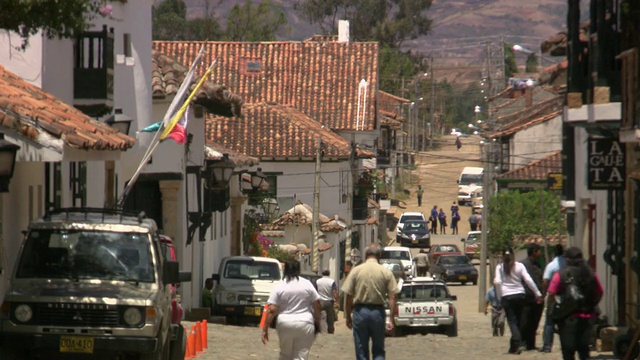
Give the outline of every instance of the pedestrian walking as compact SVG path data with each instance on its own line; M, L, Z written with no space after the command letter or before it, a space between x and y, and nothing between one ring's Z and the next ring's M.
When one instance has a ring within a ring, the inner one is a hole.
M504 336L505 322L505 312L503 308L499 297L497 296L496 291L494 286L491 286L488 291L485 298L485 309L484 314L487 315L490 307L491 309L491 318L492 336L496 337L499 336Z
M388 298L390 313L390 320L386 330L390 332L394 326L394 311L396 304L396 294L400 291L392 272L380 264L381 248L376 244L371 244L365 251L366 261L357 267L353 268L342 287L342 289L346 295L345 314L346 324L348 328L353 330L356 360L381 360L385 359L385 303ZM371 340L371 357L369 353L369 344Z
M422 199L424 191L424 190L421 185L418 185L416 192L418 204L418 206L422 206Z
M434 205L431 211L430 222L431 220L431 231L433 234L437 234L438 213L437 206L438 205Z
M440 233L442 234L446 234L447 220L447 216L442 207L440 210L438 214L438 220L440 224Z
M525 298L524 282L535 295L538 302L542 302L542 294L533 281L527 272L523 264L514 260L513 254L511 250L506 250L503 255L502 263L497 266L495 272L494 285L502 303L511 333L510 344L508 352L514 354L519 354L526 348L523 344L520 330L521 326L521 318L523 310Z
M461 218L459 213L457 212L459 211L454 211L452 214L451 224L452 234L456 235L457 233L458 235L458 224Z
M276 316L276 329L278 333L280 352L279 360L306 360L316 335L321 327L321 310L320 297L317 291L310 281L300 276L300 263L296 260L287 260L284 265L284 278L273 290L268 300L268 311L261 335L262 342L266 344L269 340L268 331L271 323Z
M576 351L580 360L585 360L589 358L589 349L594 323L597 317L596 307L603 295L603 287L597 275L587 264L583 258L582 251L576 247L570 247L565 251L566 267L554 274L549 284L548 293L554 302L557 297L567 302L569 295L566 290L570 286L577 287L576 291L582 296L580 301L576 301L577 306L571 315L557 321L563 360L573 360Z
M322 276L316 283L323 312L324 310L326 314L327 332L332 335L335 331L334 325L336 320L336 308L338 304L338 291L336 283L330 276L330 269L323 269Z
M527 351L536 350L536 334L542 314L544 310L544 302L538 302L534 294L529 288L525 287L525 300L523 309L523 313L521 321L521 333L522 339ZM521 261L530 276L538 289L542 289L542 270L539 261L542 254L540 245L533 243L527 246L527 257ZM544 289L541 291L544 296Z
M477 214L478 220L478 231L481 231L482 229L482 214L480 213Z
M550 282L554 274L563 269L566 265L566 260L564 256L564 247L560 244L556 244L555 248L555 255L553 260L546 265L543 274L542 290L544 294L547 290ZM543 346L541 350L543 352L549 353L552 351L554 336L555 323L551 315L551 311L553 308L552 296L547 296L545 322L543 332Z
M468 220L470 225L470 230L473 231L477 231L479 221L478 216L475 211L472 211L472 213L469 218Z
M413 257L413 261L416 265L417 275L419 277L423 277L427 275L428 267L429 269L428 262L428 256L424 249L420 249L419 253Z
M456 145L457 151L459 152L461 151L462 143L459 136L456 139L455 143Z

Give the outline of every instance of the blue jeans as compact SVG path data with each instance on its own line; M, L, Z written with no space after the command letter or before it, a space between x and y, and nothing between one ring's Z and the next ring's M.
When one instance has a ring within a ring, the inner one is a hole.
M555 324L553 320L550 315L551 312L550 309L553 305L548 303L547 310L545 316L545 322L543 332L543 349L551 350L553 346L554 336L554 330Z
M369 360L369 341L371 338L371 351L373 360L385 360L385 354L384 344L385 336L385 311L383 306L356 305L352 313L352 318L354 342L355 346L356 360Z

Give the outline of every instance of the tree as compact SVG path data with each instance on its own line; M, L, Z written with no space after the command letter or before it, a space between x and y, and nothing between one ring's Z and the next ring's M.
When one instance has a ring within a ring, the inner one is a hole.
M400 48L404 41L428 34L431 29L431 20L423 13L431 6L432 0L297 0L293 7L303 19L312 24L319 26L325 35L337 33L338 20L343 19L350 20L350 38L355 41L378 41L382 44L395 48Z
M536 73L537 71L537 59L536 54L529 54L527 57L526 62L526 66L525 71L528 73Z
M560 212L560 200L559 196L546 190L538 190L524 193L513 191L499 192L494 198L486 199L490 215L488 219L491 233L488 245L489 252L495 254L514 247L518 240L531 235L546 235L558 233Z
M513 75L518 73L517 62L516 64L514 49L513 51L512 45L505 42L503 45L505 60L505 74L506 78L512 77Z
M285 15L283 11L273 6L270 0L264 0L255 7L251 2L251 0L247 0L244 5L235 5L228 16L227 27L225 35L228 40L235 41L274 41L276 32L288 23Z
M91 19L97 15L102 6L106 5L106 0L67 0L61 1L39 0L2 0L0 15L0 29L16 32L22 39L21 49L26 49L29 37L42 30L45 36L49 38L70 38L89 28Z
M417 60L410 53L406 53L383 44L380 49L379 61L380 85L380 89L401 96L402 90L402 79L406 79L408 80L414 77L420 69L416 65Z

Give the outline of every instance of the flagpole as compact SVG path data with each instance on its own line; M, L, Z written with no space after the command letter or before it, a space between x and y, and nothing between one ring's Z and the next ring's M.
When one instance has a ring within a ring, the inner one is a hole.
M162 125L153 137L149 146L146 151L135 172L125 187L120 198L116 204L116 208L123 208L126 200L130 192L144 167L148 162L161 140L160 135L162 130L168 125L177 106L183 100L187 90L191 83L195 73L195 70L205 52L205 42L201 47L197 56L194 60L189 70L167 110L163 118ZM214 61L200 81L200 85L205 82L203 80L210 74ZM187 104L190 102L198 88L197 86L187 100Z

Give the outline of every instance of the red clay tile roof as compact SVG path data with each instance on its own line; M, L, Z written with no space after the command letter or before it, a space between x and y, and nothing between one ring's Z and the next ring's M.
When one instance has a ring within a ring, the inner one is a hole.
M172 58L158 51L152 50L152 93L154 99L163 99L169 96L175 95L188 72L188 68L177 62ZM201 94L208 95L213 105L206 108L213 114L230 117L235 116L241 116L242 99L238 96L232 93L223 86L208 81L203 84ZM196 79L191 87L195 86ZM199 102L196 99L195 103Z
M215 59L217 63L213 71L212 80L225 85L244 100L245 104L274 103L292 106L313 119L335 131L347 130L364 131L373 131L377 129L376 97L378 89L378 60L379 46L377 42L354 42L348 43L307 41L301 42L205 42L169 41L154 41L153 48L175 59L186 66L190 65L204 43L206 51L203 62L208 65ZM366 94L359 98L359 85L362 79L368 83ZM205 70L204 65L198 68L201 75Z
M557 151L550 155L541 159L532 162L524 166L501 174L497 176L498 181L501 180L546 180L549 173L557 173L562 171L561 151Z
M503 116L497 117L496 122L499 127L489 138L493 138L509 136L521 130L540 123L551 120L562 113L563 99L561 96L556 96L537 103L529 107L524 107L519 110Z
M134 146L135 140L113 128L86 115L79 110L37 87L23 80L18 76L0 65L0 125L20 133L32 140L37 141L40 134L44 132L58 139L62 139L67 146L88 150L125 150Z
M331 161L348 159L351 151L349 142L339 135L290 106L263 103L244 105L244 119L233 119L211 116L207 116L207 141L216 143L235 152L255 157L261 160L313 160L317 151L317 136L321 136L322 140L325 144L323 161ZM357 157L374 157L374 153L357 148Z

